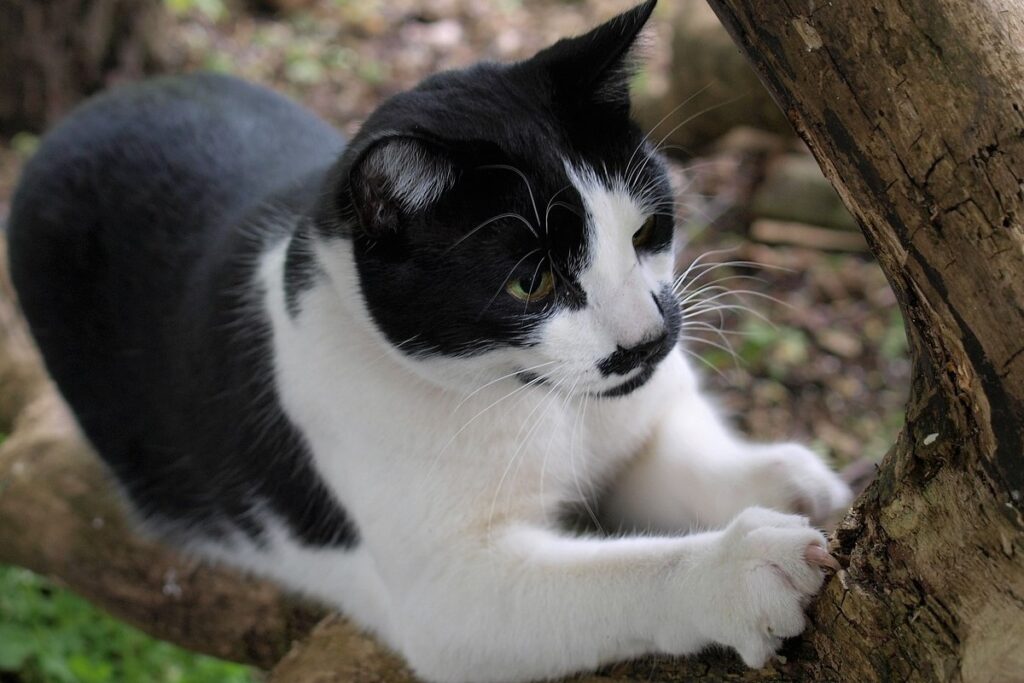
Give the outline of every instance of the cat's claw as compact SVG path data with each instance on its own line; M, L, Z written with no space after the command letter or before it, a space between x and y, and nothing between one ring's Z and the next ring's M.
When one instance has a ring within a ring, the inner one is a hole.
M842 568L838 561L825 549L817 545L812 545L808 546L805 552L805 558L808 563L837 572Z
M707 589L705 610L708 620L706 635L714 642L734 648L748 667L762 667L779 648L784 639L800 634L806 626L804 608L821 587L824 577L820 566L831 566L836 561L825 551L825 537L809 525L807 518L754 507L742 511L722 534L714 551L706 560Z

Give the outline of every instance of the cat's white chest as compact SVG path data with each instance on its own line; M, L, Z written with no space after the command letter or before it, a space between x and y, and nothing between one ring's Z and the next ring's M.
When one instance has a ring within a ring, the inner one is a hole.
M393 529L395 504L419 510L432 519L409 519L406 526L411 541L430 528L432 534L455 535L511 517L541 523L565 501L582 498L621 460L641 448L645 429L623 422L630 414L635 424L637 411L628 409L629 400L606 401L585 397L571 397L549 385L526 386L514 378L482 385L470 393L446 391L413 375L381 344L328 284L317 285L305 295L302 314L293 320L286 313L281 295L273 289L283 256L278 249L268 255L263 271L268 287L268 304L274 327L277 381L283 407L308 440L317 469L364 529L378 522Z

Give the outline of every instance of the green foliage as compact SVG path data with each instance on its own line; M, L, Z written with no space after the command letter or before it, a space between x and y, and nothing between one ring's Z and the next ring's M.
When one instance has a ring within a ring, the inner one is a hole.
M22 159L27 159L34 154L39 145L39 137L31 133L25 132L18 132L10 140L11 149Z
M791 369L806 362L809 354L809 343L804 332L795 328L783 326L776 326L758 318L751 318L743 322L742 330L743 334L742 341L738 349L738 354L743 362L752 365L763 363L769 376L780 381Z
M165 4L171 12L178 15L187 14L191 12L197 12L212 21L219 21L227 16L227 9L223 0L164 0Z
M904 322L898 308L893 308L890 314L887 328L881 341L880 348L882 355L891 360L906 358L909 352L909 347L905 332Z
M318 58L295 51L289 54L284 72L288 80L293 83L308 85L320 83L325 79L326 73L323 64Z
M362 59L357 69L357 75L367 83L379 85L387 81L389 74L387 65L382 62L371 59Z
M738 335L729 340L736 356L722 348L695 344L702 358L713 368L725 369L738 363L755 375L766 375L777 380L784 378L791 369L807 361L809 353L809 342L804 332L793 327L777 326L756 317L751 317L743 322ZM715 344L723 345L723 339L712 337Z
M157 641L97 610L82 599L25 570L11 567L0 567L0 680L9 680L5 674L14 674L14 680L26 683L251 683L257 679L247 667L193 654L164 642Z
M235 70L234 62L229 54L222 52L212 51L204 57L202 64L204 70L227 74L233 74Z

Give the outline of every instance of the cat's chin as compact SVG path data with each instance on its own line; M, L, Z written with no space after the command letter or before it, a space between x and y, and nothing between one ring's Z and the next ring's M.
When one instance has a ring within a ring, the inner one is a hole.
M641 367L637 373L632 377L627 379L619 384L599 394L601 396L611 398L624 396L629 394L643 386L650 380L658 366L655 364L649 364Z
M601 386L576 388L573 393L604 398L613 398L625 396L642 387L650 380L658 366L657 362L639 367L633 371L617 384L608 385L602 381ZM516 374L517 379L523 384L541 387L550 387L552 383L551 378L527 371L521 371Z

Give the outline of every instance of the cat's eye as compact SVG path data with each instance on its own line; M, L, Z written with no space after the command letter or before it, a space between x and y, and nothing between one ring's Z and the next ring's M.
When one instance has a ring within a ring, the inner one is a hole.
M540 273L529 276L510 280L506 286L506 291L515 298L523 302L532 303L543 299L550 295L554 289L554 277L550 270Z
M644 223L641 228L634 233L632 237L633 246L638 249L649 245L653 238L655 233L655 217L650 215Z

